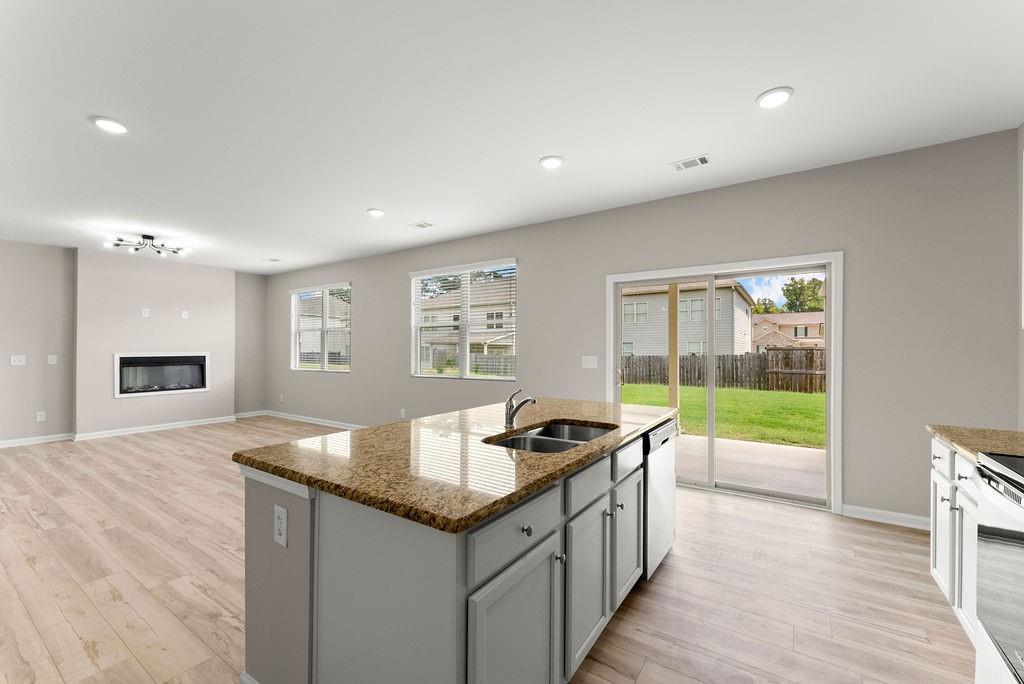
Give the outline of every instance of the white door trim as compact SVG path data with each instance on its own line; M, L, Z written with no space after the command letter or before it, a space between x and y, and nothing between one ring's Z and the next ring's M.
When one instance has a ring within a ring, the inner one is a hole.
M786 269L825 265L828 271L829 289L826 299L827 399L826 421L830 479L829 506L833 513L842 515L842 410L843 268L843 250L787 257L779 257L726 263L606 275L606 399L614 402L614 374L618 364L615 359L615 289L617 284L646 280L685 278L710 274L737 274L775 269Z

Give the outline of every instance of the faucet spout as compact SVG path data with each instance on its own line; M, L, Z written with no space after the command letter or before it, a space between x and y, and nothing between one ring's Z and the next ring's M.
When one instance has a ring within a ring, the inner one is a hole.
M508 397L505 403L505 428L510 429L515 426L515 418L519 411L527 405L536 404L536 399L532 397L527 397L516 404L515 397L524 390L520 387Z

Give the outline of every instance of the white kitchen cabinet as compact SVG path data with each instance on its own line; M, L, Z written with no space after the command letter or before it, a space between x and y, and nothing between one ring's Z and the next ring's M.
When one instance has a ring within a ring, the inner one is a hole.
M561 551L561 534L556 531L468 598L468 681L474 684L553 684L561 682L562 600L563 563L565 559Z
M629 476L612 490L612 501L614 516L612 520L612 609L616 610L643 573L643 518L644 486L642 469L638 469Z
M932 468L931 475L931 509L930 513L931 529L930 558L931 574L948 601L952 598L954 561L953 552L954 511L952 501L953 487L945 475Z
M975 641L978 626L977 605L978 510L977 504L958 489L956 496L955 518L954 567L955 584L956 588L953 599L954 610L971 641Z
M610 546L612 512L610 491L606 493L565 524L566 545L565 618L565 678L571 678L606 625L611 613Z

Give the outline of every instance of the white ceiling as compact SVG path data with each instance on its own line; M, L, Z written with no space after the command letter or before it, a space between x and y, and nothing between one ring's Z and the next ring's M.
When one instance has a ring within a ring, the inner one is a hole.
M854 2L486 0L324 2L267 0L91 0L84 2L5 0L0 8L0 238L96 248L108 232L144 232L195 247L192 261L266 274L715 187L1015 127L1024 119L1024 4L1019 0L877 0ZM791 85L797 93L787 106L766 112L755 105L755 95L776 85ZM98 132L86 119L91 114L106 114L130 125L131 134L118 138ZM679 173L665 163L699 154L711 156L710 166ZM564 155L566 166L552 173L538 167L539 156ZM436 226L425 231L405 226L424 218ZM365 215L367 206L388 210L381 220Z

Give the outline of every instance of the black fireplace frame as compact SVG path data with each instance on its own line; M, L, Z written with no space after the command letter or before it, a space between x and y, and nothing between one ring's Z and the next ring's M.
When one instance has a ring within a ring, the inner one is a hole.
M211 386L209 353L114 353L113 373L114 391L114 397L119 398L166 395L209 391ZM122 371L123 367L160 366L172 366L174 365L196 365L200 366L203 385L199 387L179 388L161 388L137 391L129 391L124 385Z

